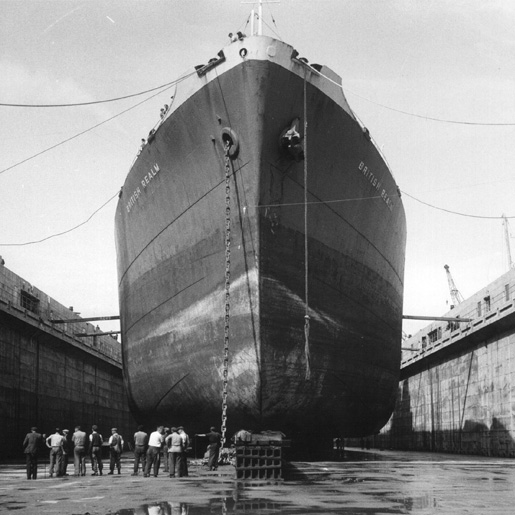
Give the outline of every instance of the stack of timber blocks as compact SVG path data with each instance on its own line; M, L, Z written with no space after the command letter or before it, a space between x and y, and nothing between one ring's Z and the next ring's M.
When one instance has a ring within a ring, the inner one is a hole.
M244 441L240 440L235 442L236 458L236 480L239 482L252 483L275 483L283 481L282 472L282 450L284 442L282 438L282 433L276 432L268 432L260 434L249 434L248 438Z

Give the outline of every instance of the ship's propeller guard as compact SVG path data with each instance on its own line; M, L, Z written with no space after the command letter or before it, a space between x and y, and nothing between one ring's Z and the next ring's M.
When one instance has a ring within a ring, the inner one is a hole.
M230 158L232 159L236 158L239 150L239 139L236 133L229 127L222 128L222 134L221 136L224 148L228 145L228 153Z

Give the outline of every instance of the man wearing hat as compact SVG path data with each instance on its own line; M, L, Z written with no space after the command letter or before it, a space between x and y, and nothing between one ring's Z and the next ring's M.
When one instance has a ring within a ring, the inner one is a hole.
M28 480L37 479L38 451L43 442L43 438L41 434L37 432L37 427L32 427L31 432L26 435L23 444L24 452L26 456L26 466L27 478Z
M107 474L112 475L114 472L114 468L116 467L119 475L121 473L121 469L120 460L123 448L124 442L122 436L118 434L116 427L111 429L112 434L109 439L110 459L110 472Z

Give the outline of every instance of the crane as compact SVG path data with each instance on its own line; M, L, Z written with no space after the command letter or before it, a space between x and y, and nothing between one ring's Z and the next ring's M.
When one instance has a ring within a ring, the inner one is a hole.
M459 304L464 300L461 294L457 288L454 282L450 272L449 267L448 265L444 265L444 267L446 271L449 287L451 298L453 304L451 307L451 309L455 306Z
M514 263L513 263L511 255L510 240L509 226L507 217L503 214L502 216L504 229L505 244L508 269L509 270L515 267Z

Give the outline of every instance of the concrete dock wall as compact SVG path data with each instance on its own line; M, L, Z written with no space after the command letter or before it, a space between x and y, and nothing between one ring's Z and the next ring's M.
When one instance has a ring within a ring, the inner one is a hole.
M112 336L76 337L76 333L95 332L95 327L87 323L51 324L50 319L69 319L78 317L70 309L61 305L1 265L0 270L0 458L21 456L23 438L32 425L36 425L42 433L51 434L56 427L70 429L72 433L75 425L81 425L88 433L92 424L97 424L104 437L110 436L110 427L117 427L126 439L133 433L136 424L129 412L122 379L120 343Z
M373 437L373 446L407 450L424 450L506 457L515 457L515 303L513 299L513 286L515 282L515 272L511 271L445 315L473 319L469 322L449 323L434 323L412 337L405 345L414 350L404 355L396 407L392 417L380 434Z

